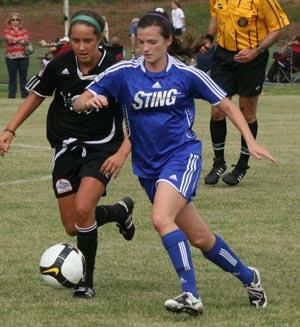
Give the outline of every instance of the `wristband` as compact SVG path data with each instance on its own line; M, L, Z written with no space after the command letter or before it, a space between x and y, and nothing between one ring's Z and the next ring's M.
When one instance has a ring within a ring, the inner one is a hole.
M16 134L15 131L14 131L10 129L6 128L5 127L4 132L6 131L12 133L15 138Z
M211 34L206 34L205 38L208 39L212 44L214 40L214 36Z

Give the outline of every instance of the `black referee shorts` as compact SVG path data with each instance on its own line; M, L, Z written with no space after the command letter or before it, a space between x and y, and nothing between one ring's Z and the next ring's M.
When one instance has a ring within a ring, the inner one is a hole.
M107 158L115 152L102 151L91 149L81 146L72 147L71 145L67 148L56 148L53 159L53 167L52 176L53 188L56 198L63 197L77 192L80 185L81 178L87 176L96 178L98 180L106 187L110 180L110 176L101 175L99 171L102 165Z
M265 80L266 67L268 60L269 52L266 50L250 63L239 63L234 60L234 56L238 53L236 52L229 51L218 46L214 53L211 71L210 75L214 81L226 91L229 98L235 94L242 96L257 96L262 92L264 80Z

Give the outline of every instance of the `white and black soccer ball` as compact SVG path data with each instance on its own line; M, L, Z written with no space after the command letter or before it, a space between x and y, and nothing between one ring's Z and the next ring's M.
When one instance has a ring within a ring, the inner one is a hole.
M48 285L55 288L73 288L83 277L85 273L86 265L84 256L78 248L72 245L64 243L59 243L61 244L56 244L45 250L41 257L40 262L40 271L42 275L42 278L45 282Z

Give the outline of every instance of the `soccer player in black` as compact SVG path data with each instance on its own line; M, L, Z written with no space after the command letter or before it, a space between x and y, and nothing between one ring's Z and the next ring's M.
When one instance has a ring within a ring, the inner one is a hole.
M118 174L131 149L129 139L123 135L122 117L115 101L110 98L110 105L104 110L96 110L92 109L84 114L78 113L73 110L73 102L84 90L87 85L99 74L115 62L99 45L101 41L104 24L102 17L94 11L88 10L82 10L74 14L70 22L69 38L72 50L52 60L46 67L44 71L35 76L28 82L27 87L30 93L0 136L0 155L4 155L8 150L17 129L47 97L54 93L54 98L50 105L47 118L47 139L54 150L52 175L54 192L57 199L61 217L66 233L70 235L77 235L77 245L85 256L87 269L84 280L75 288L74 296L81 298L92 298L95 293L93 287L93 276L97 246L97 227L111 221L116 221L120 231L126 240L132 240L135 230L132 214L134 204L132 199L128 197L111 206L97 206L98 201L105 194L107 185L112 177ZM100 166L105 173L101 175Z

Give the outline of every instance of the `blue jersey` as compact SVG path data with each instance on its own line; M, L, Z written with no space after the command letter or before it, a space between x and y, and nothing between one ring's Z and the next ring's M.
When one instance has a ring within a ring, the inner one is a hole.
M160 72L150 72L145 68L143 56L136 60L124 61L112 66L96 78L87 88L91 93L115 97L122 106L125 120L127 124L128 132L132 145L132 161L134 174L144 178L155 178L169 158L176 150L191 142L199 143L192 128L195 116L195 98L206 100L215 106L227 95L208 75L193 67L187 66L168 54L168 63L166 69Z

